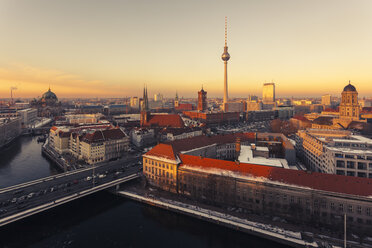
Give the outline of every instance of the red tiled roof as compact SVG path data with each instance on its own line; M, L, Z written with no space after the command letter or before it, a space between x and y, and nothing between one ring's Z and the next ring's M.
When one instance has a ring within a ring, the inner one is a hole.
M115 128L114 129L100 130L94 131L96 132L86 134L83 138L84 141L89 143L94 142L104 141L109 140L121 139L125 137L126 136L122 130Z
M195 107L191 104L184 103L186 104L179 104L179 106L174 108L177 110L193 110L194 108Z
M214 136L204 136L206 135L192 137L190 138L172 141L171 142L161 143L157 145L144 155L159 156L164 157L175 160L177 154L183 151L187 151L193 149L210 145L217 144L234 143L239 136L241 142L248 141L254 142L256 133L236 133L234 134L230 134Z
M168 127L173 127L180 128L185 126L183 121L181 117L179 115L175 114L160 114L158 115L151 115L150 118L145 125L148 126Z
M145 155L161 157L166 158L172 160L177 160L175 153L172 146L168 144L159 144L153 148L148 152Z
M56 131L58 128L56 126L52 126L51 129L51 130Z
M305 187L318 190L362 196L372 196L372 180L367 178L362 178L329 174L319 173L315 172L309 173L305 171L301 171L281 168L259 165L242 163L238 164L234 162L207 158L203 158L196 156L181 154L179 156L182 162L180 168L186 165L197 168L212 169L218 169L240 173L242 175L265 178L276 182Z

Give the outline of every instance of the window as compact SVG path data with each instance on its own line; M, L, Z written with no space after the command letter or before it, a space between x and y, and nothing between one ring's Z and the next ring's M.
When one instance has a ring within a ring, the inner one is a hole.
M353 206L352 205L348 205L348 212L351 213L353 212Z
M349 168L354 169L355 167L355 162L353 161L347 161L347 168Z
M362 213L362 208L363 207L359 206L357 208L357 213L360 214Z
M355 176L355 173L352 171L347 171L347 176Z
M366 163L364 162L358 162L358 169L361 170L366 170Z
M371 215L371 209L370 208L366 208L366 215L369 216Z
M343 211L344 206L342 205L344 204L339 204L339 209L338 207L339 211Z
M336 153L335 156L337 158L343 158L343 154Z
M341 168L345 168L345 162L342 160L337 160L336 163L336 167Z
M358 174L358 177L366 177L367 176L366 173L362 172L358 172L357 176Z
M339 175L345 175L345 172L342 170L336 170L336 174Z

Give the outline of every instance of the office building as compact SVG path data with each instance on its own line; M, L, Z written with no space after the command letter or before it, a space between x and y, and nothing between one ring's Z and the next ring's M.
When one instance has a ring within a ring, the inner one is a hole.
M276 103L275 102L275 84L273 83L265 83L263 86L262 100L264 104Z
M372 140L359 135L353 135L350 131L342 130L310 129L305 130L300 130L296 135L296 148L298 156L302 158L309 170L325 173L343 175L355 177L372 178Z

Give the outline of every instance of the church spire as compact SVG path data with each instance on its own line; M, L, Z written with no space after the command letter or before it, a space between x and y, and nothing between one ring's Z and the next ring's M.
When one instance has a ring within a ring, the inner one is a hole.
M148 86L144 85L143 94L143 100L142 107L142 111L148 111L148 98L147 87Z

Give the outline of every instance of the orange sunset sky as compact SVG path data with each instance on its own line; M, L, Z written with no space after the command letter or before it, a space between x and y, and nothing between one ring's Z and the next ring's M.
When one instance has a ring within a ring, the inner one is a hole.
M120 97L141 95L144 83L148 86L150 95L160 92L167 97L173 97L176 91L183 97L195 97L202 84L210 97L223 97L223 63L220 57L224 47L224 17L228 16L228 44L231 57L228 67L230 97L246 97L250 94L261 95L262 84L274 80L277 96L319 96L325 94L339 95L349 79L356 86L360 96L372 97L372 0L271 0L217 1L138 0L134 1L56 0L0 0L0 29L2 36L0 40L0 97L9 97L11 86L17 87L15 97L38 97L49 88L49 84L58 97Z

